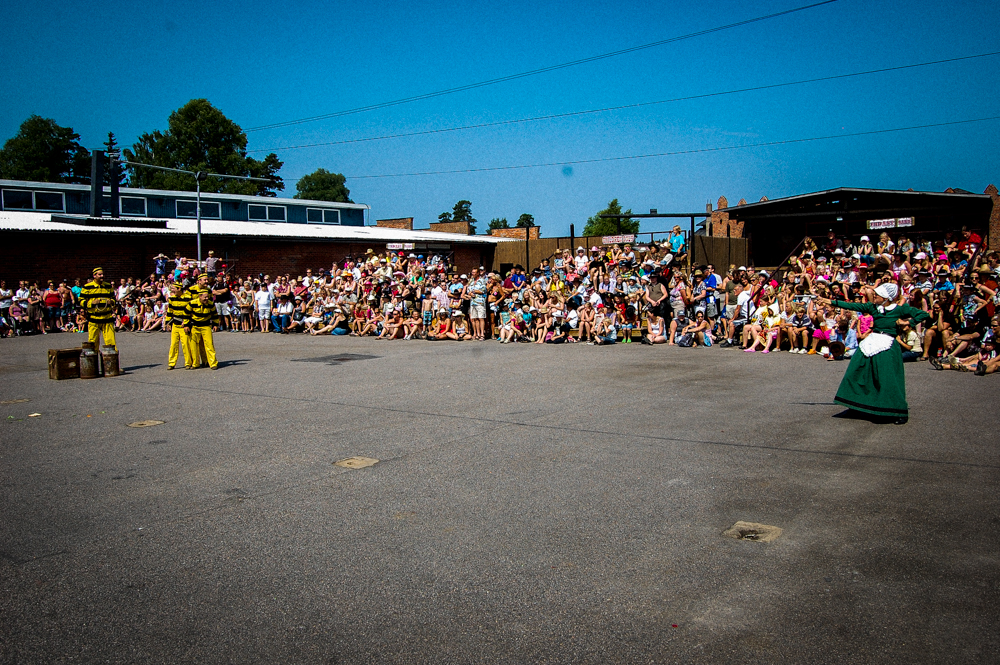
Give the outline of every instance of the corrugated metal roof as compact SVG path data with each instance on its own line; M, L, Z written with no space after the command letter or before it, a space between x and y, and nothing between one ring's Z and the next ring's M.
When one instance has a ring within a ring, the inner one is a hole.
M267 222L255 222L212 220L202 220L202 235L286 238L382 243L387 242L428 242L432 243L451 242L494 244L508 240L489 236L474 236L428 231L412 231L389 228ZM47 213L9 211L0 211L0 231L41 231L48 232L194 235L197 231L197 221L192 219L165 219L168 228L162 229L136 228L114 225L114 219L108 218L108 226L87 226L52 221L52 215Z
M734 212L761 207L770 207L777 203L781 203L818 196L828 196L845 193L854 193L877 194L918 196L972 198L977 199L990 198L985 194L976 194L968 192L943 192L877 189L840 187L821 191L749 203L742 205L732 205L718 210L724 212Z
M254 204L293 205L342 209L370 209L366 204L332 202L284 197L269 197L224 193L202 192L202 197L207 201L225 200L246 202ZM62 191L74 191L88 194L91 190L90 185L62 183L51 183L32 181L0 180L0 187L9 187L15 189L24 189ZM166 197L189 199L197 196L195 191L164 190L120 187L120 195L151 198ZM110 186L103 186L103 192L110 193Z

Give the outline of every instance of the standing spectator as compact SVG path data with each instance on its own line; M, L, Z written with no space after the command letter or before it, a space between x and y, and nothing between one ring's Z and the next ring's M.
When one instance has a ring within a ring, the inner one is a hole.
M13 303L13 291L8 288L4 280L0 280L0 325L6 326L3 336L7 337L7 331L14 329L10 317L10 309Z
M205 260L205 271L211 281L214 282L218 272L217 268L218 264L218 260L214 255L214 250L209 250L207 258Z
M250 332L253 324L252 320L254 308L254 300L253 293L249 291L246 284L240 286L236 296L236 303L239 310L239 330L244 333Z
M209 281L214 281L212 292L213 299L220 322L220 330L233 330L234 328L231 316L231 312L229 303L231 299L231 291L223 275L213 277L209 272Z
M62 330L62 320L61 313L62 297L56 289L53 282L49 281L42 295L42 300L45 313L45 319L43 331L52 332L58 330Z
M33 283L29 290L27 302L27 313L31 329L40 331L44 334L47 334L43 323L44 312L43 297L43 293L36 283Z
M472 331L472 340L485 340L485 330L487 287L485 279L477 268L472 268L471 277L463 293L463 299L468 301L470 319Z
M154 273L158 279L165 277L167 271L168 259L163 253L159 253L154 259Z
M673 227L672 233L668 241L670 246L670 252L673 256L673 262L678 265L681 264L687 255L685 238L678 224Z
M264 333L269 332L271 316L271 305L272 299L265 283L258 284L258 289L254 295L255 309L260 328L260 332Z

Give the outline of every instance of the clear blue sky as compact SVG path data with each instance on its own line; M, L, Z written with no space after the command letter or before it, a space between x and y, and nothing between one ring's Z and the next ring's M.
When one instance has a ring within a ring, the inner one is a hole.
M207 98L244 129L399 99L642 45L808 4L806 0L757 3L735 2L410 2L402 3L268 2L46 2L37 0L9 5L0 32L4 55L0 142L11 137L32 112L76 129L87 148L99 148L110 129L126 147L143 132L166 128L168 114L193 98ZM686 151L999 116L998 56L848 79L469 131L276 152L284 162L285 196L293 195L295 179L320 167L346 174L353 201L371 205L373 218L413 216L421 229L460 199L469 199L482 232L490 218L532 213L545 236L565 235L615 198L636 212L703 211L707 201L774 198L841 186L936 190L957 186L977 193L1000 180L1000 121L786 145L575 165L473 173L366 179L356 176L470 169ZM1000 3L840 0L832 4L733 29L483 88L344 117L249 133L251 150L427 130L631 104L999 51ZM642 231L666 229L670 222L644 219Z

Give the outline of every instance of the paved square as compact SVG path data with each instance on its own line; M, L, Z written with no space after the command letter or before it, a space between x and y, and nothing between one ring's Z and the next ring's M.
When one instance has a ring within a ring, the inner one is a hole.
M81 334L0 341L0 401L30 400L0 405L0 662L580 663L719 662L985 662L1000 650L996 619L1000 611L999 379L906 366L912 420L904 427L833 417L843 410L831 402L845 366L810 357L703 349L433 343L219 333L220 371L165 371L167 336L121 334L123 376L89 381L49 381L45 350L79 345ZM779 527L782 535L769 543L723 536L738 521ZM359 469L334 464L352 456L379 460ZM165 423L138 429L127 425L148 419Z

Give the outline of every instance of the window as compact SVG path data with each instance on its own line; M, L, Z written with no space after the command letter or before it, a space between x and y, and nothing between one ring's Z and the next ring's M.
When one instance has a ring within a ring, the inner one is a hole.
M249 220L254 221L286 221L286 211L284 206L280 206L258 205L252 204L248 206Z
M63 194L58 192L48 192L34 191L35 205L35 209L43 211L58 211L60 212L64 210L64 205Z
M317 223L341 225L340 210L307 208L307 223Z
M32 192L23 190L9 190L5 189L2 193L3 199L3 207L9 210L14 209L29 210L34 209Z
M3 208L9 210L33 210L61 212L65 210L64 195L58 192L3 189L2 195Z
M146 199L137 197L121 197L120 202L121 216L146 216Z
M178 200L176 203L176 216L179 218L196 218L196 201L190 200ZM217 203L203 201L201 204L201 218L206 219L221 219L221 205Z

